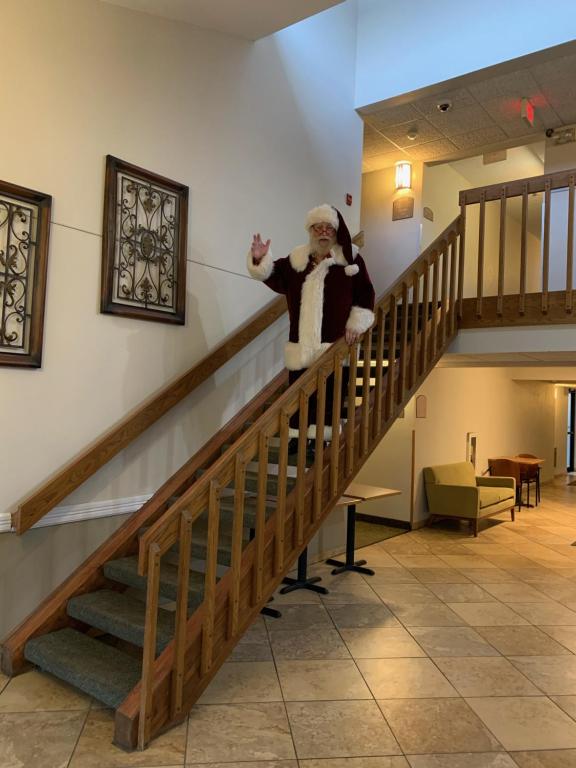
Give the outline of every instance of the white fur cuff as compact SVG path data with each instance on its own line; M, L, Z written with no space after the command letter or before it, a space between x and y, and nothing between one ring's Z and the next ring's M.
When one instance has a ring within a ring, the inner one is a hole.
M360 334L365 332L373 325L375 318L374 312L371 310L357 306L352 306L346 325L346 329Z
M251 251L248 252L247 261L247 266L249 274L254 278L263 281L268 279L273 272L274 266L271 250L269 249L267 253L263 258L259 264L255 264L252 259Z

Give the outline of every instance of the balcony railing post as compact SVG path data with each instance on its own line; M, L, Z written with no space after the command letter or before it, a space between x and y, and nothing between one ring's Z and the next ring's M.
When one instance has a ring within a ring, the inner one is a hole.
M575 203L575 175L569 176L568 199L568 218L567 241L567 256L566 279L566 300L565 305L567 313L572 313L573 307L573 287L574 251L574 225Z
M543 314L548 314L549 292L549 265L550 243L551 200L551 183L550 179L546 179L545 184L544 209L544 228L543 251L542 278L542 286L541 309Z
M483 190L480 194L480 207L479 224L478 247L477 291L476 314L478 318L482 318L483 304L484 265L485 224L486 193Z
M464 286L465 264L465 251L466 229L466 203L462 200L460 207L460 212L459 231L460 235L459 250L458 277L458 318L461 320L463 316L463 300Z
M528 206L529 202L528 193L528 185L524 184L522 188L522 208L521 231L520 260L519 313L522 317L525 313L526 281L527 261L527 246L528 224Z
M499 254L498 277L497 315L501 317L503 313L503 300L504 290L505 268L506 229L506 212L507 192L505 184L502 188L500 202L500 217L499 240Z

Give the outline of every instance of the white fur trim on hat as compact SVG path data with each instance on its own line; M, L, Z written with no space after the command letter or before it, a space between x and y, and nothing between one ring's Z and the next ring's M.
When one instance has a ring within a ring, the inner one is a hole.
M333 207L327 204L323 204L314 208L308 212L306 219L306 223L305 227L308 231L314 224L325 223L332 225L336 231L339 224L337 212Z
M374 312L372 310L358 306L352 306L346 325L346 329L360 334L365 332L373 325L375 318Z
M270 249L259 263L255 264L252 258L251 249L248 253L247 258L247 266L249 274L254 278L263 281L268 279L272 274L274 266L271 250Z

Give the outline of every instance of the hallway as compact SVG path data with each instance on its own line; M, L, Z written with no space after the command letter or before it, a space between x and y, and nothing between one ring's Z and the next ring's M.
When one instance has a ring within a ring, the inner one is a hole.
M316 566L331 594L324 597L302 591L276 598L284 617L258 621L237 647L231 661L224 665L187 722L155 740L146 752L127 754L111 746L112 720L107 712L52 678L34 671L9 681L0 678L0 765L4 768L113 768L227 764L228 768L297 768L338 768L573 768L576 764L576 552L576 486L544 485L542 505L535 509L522 509L515 523L491 519L475 541L466 529L426 528L367 547L362 553L377 572L372 578L351 574L331 578L327 566Z

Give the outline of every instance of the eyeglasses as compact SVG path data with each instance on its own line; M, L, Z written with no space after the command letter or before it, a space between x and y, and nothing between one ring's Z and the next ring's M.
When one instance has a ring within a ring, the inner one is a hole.
M326 223L317 223L313 224L311 228L315 234L320 234L324 232L329 235L334 235L336 232L335 228L330 224Z

